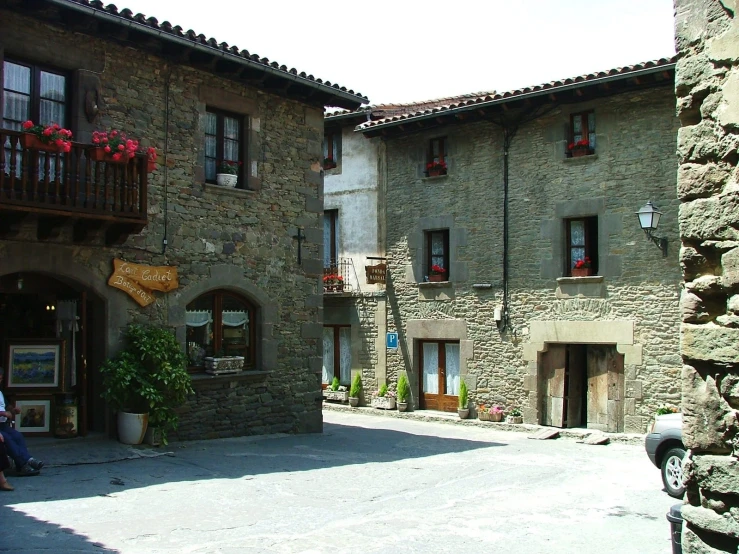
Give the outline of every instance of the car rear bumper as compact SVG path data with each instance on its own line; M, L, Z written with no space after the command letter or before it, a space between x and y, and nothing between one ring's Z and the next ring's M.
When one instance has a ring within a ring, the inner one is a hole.
M645 449L648 456L651 461L655 466L660 467L656 459L656 455L658 447L662 439L662 435L659 433L651 433L646 436L645 441Z

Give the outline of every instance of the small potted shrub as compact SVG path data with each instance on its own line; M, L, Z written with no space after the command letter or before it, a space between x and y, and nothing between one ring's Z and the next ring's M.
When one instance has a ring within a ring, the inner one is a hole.
M371 404L373 408L390 410L395 409L396 402L395 399L395 394L391 391L389 391L387 385L383 384L373 398Z
M458 410L458 414L461 419L467 419L469 415L469 411L468 391L466 383L463 379L460 384L458 402L459 400Z
M349 393L349 402L351 407L358 407L361 393L362 389L362 384L361 375L358 371L354 377L352 381Z
M523 422L522 411L516 407L512 407L507 411L506 416L506 423L515 424L520 424Z
M345 386L341 386L338 376L334 376L331 383L328 388L324 391L324 395L327 401L332 401L345 403L348 402L349 397L349 393Z
M218 165L216 177L216 182L218 185L232 188L236 187L238 180L238 174L241 161L223 160Z
M408 405L408 401L410 397L410 388L408 380L406 375L403 371L400 375L397 386L397 406L399 411L403 412L407 411Z

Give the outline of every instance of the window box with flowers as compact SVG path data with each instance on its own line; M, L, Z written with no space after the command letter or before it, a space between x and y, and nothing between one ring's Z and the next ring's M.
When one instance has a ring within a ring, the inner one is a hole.
M478 416L479 420L484 421L498 422L502 421L504 416L504 412L503 408L497 405L493 405L492 407L488 408L484 405L480 405L478 409Z
M446 161L442 160L440 161L433 161L429 162L426 166L426 171L428 176L430 177L446 175L447 173L447 166Z
M506 413L506 417L505 422L511 424L519 424L523 423L523 415L521 410L516 407L511 407Z
M579 157L589 155L593 153L588 139L582 139L568 144L568 151L569 157Z
M241 161L223 160L218 166L218 170L216 176L216 183L221 186L232 188L236 187L238 180L238 172L242 162Z
M336 274L328 274L323 276L324 292L343 292L344 288L344 280L343 276Z
M374 395L371 401L371 407L379 409L394 410L396 406L396 400L394 391L389 391L387 385L382 385L376 395Z
M129 138L124 132L114 129L110 131L94 131L92 135L92 140L93 146L87 149L88 160L116 164L126 164L135 157L137 153L146 153L147 157L147 171L152 173L156 168L156 163L157 155L156 150L152 147L144 149L139 147L140 145L139 141Z
M42 125L37 125L29 120L22 124L23 132L20 137L21 144L24 149L30 149L49 152L65 153L71 151L71 142L72 132L59 126L56 122L46 126Z
M431 270L429 276L429 282L441 282L445 281L446 277L445 278L446 270L442 267L436 264L432 265Z
M572 277L585 277L591 275L591 261L589 257L584 257L586 258L576 260L574 265L571 270Z

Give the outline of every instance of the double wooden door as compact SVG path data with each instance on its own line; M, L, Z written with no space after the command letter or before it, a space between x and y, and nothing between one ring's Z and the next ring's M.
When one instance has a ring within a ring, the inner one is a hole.
M452 412L457 411L460 380L460 346L458 341L421 341L419 345L419 366L421 370L420 389L420 408L425 409Z

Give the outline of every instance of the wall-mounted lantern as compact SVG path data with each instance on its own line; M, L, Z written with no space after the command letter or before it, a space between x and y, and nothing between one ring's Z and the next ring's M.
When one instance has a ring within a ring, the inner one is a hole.
M649 201L646 205L641 208L635 213L638 217L641 228L643 229L648 239L658 246L663 253L663 257L667 257L668 242L666 238L662 237L656 237L652 234L657 228L662 213Z

